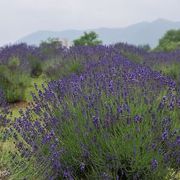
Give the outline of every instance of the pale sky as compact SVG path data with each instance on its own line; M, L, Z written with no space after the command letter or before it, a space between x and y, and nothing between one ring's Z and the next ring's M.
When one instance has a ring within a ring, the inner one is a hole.
M159 18L162 18L175 21L180 21L180 0L0 0L0 46L14 41L30 33L41 30L50 30L57 31L69 29L86 29L104 27L122 27L139 22L144 21L152 21Z

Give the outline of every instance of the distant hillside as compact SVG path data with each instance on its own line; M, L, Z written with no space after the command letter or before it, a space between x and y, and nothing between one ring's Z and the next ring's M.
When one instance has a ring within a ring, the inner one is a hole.
M68 30L57 32L59 31L39 31L31 34L17 41L18 42L25 42L28 44L32 44L37 45L43 40L45 40L49 38L57 37L61 39L67 39L70 41L72 41L82 35L84 31L88 31L92 30L99 34L99 38L103 41L104 44L110 44L118 42L125 42L136 45L148 44L152 47L155 47L158 43L159 38L161 38L167 30L174 29L180 29L180 22L175 22L162 19L158 19L158 20L151 22L143 22L139 23L123 28L104 28L85 30Z

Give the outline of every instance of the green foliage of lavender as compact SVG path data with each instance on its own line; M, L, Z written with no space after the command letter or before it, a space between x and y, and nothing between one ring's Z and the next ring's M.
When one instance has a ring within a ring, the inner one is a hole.
M0 75L1 73L0 80L0 87L1 89L4 93L6 100L10 103L12 103L20 101L24 101L26 97L25 96L25 92L26 88L31 84L30 79L27 74L26 74L19 70L19 59L15 58L13 58L9 61L8 65L0 65Z
M68 76L73 73L76 74L80 74L83 70L83 66L79 61L73 60L69 60L71 61L65 61L56 63L49 66L45 68L44 72L48 78L49 77L52 80L56 80L60 78L62 78Z
M31 77L36 78L40 76L42 74L43 70L42 64L41 60L36 57L31 56L29 59L30 71L30 73Z

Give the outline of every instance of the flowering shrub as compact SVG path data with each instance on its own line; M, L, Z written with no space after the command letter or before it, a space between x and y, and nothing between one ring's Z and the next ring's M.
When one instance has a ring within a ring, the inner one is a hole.
M59 80L50 82L47 87L42 85L43 90L39 90L35 84L38 95L32 94L34 100L32 106L28 107L26 111L20 111L20 117L16 118L13 124L16 148L18 149L25 161L31 159L36 159L36 165L44 179L108 179L163 179L168 175L168 171L171 167L176 171L179 167L180 163L179 148L179 138L180 100L179 90L175 81L146 66L135 63L120 55L117 46L104 47L100 46L96 47L81 47L70 49L64 58L71 59L72 56L79 58L80 63L82 59L86 59L86 63L83 64L84 70L80 75L72 74ZM37 178L38 172L34 173L33 178Z
M0 87L4 93L4 95L6 99L9 103L12 103L25 100L25 92L26 88L30 85L31 82L30 79L27 74L26 74L22 72L17 69L15 70L11 70L8 66L2 65L0 65L0 75L1 73L0 80Z

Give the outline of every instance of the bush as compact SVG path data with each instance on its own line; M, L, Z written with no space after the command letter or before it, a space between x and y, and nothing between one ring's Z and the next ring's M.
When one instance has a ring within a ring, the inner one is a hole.
M170 30L168 31L167 31L163 37L159 40L159 45L154 49L157 51L172 51L178 49L180 49L180 30Z
M18 69L20 65L20 61L19 58L15 57L11 57L9 60L8 64L9 70L10 68L13 72L14 71Z
M25 99L25 92L26 88L31 84L30 79L27 74L23 73L20 71L19 70L13 71L12 70L10 67L3 65L1 65L0 68L0 75L1 73L0 80L0 87L3 91L6 99L9 103L13 103L26 100Z
M79 76L73 75L60 80L49 83L47 88L44 86L44 93L38 89L38 96L33 95L35 103L31 112L27 110L14 124L15 129L20 132L25 142L24 145L21 141L16 141L19 150L24 158L36 158L38 168L44 163L48 169L44 172L44 176L48 176L54 179L127 179L163 179L168 173L169 168L177 169L179 156L178 151L178 134L176 130L179 114L178 104L175 103L179 96L174 96L170 90L174 88L174 83L170 80L153 71L146 67L141 66L123 59L120 55L113 58L109 55L106 59L94 64L84 73ZM163 97L164 93L168 96Z
M56 80L60 78L65 77L71 74L72 73L76 74L80 74L83 70L83 66L81 62L73 60L65 62L63 62L52 65L51 65L45 69L45 74L52 80Z
M94 32L92 31L88 33L86 32L84 32L84 36L83 34L80 38L73 41L75 46L93 46L102 44L102 41L100 40L98 40L98 35Z
M31 56L30 55L29 60L30 65L31 73L30 71L31 77L39 77L42 73L43 71L42 64L41 60L35 57Z
M44 55L49 58L56 56L61 50L62 48L63 50L62 42L57 38L50 38L46 41L42 41L39 47L41 53Z

